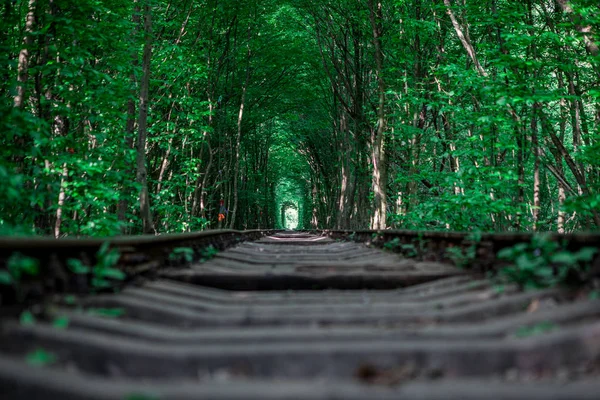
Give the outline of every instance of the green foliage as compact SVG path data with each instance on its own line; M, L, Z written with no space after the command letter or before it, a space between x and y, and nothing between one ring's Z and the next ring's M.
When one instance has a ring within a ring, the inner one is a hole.
M68 317L64 316L60 316L55 318L53 322L53 326L54 328L63 330L68 328L69 324L70 321Z
M27 310L21 313L20 318L20 324L24 326L30 326L35 325L36 321L34 314Z
M182 247L173 249L169 257L170 260L183 260L188 263L192 263L194 256L194 251L192 248L186 247Z
M42 367L56 363L58 359L57 359L56 355L42 348L39 348L31 352L26 355L26 362L30 365L38 367Z
M102 244L96 255L96 262L95 266L91 267L84 265L82 261L78 259L67 259L67 265L70 271L76 274L82 274L84 275L91 274L91 283L93 288L98 289L105 289L113 286L112 281L122 281L126 278L126 274L116 267L120 257L120 252L116 249L110 249L110 242L107 241Z
M461 268L465 268L469 266L477 257L477 246L480 242L482 238L482 235L480 231L474 231L466 236L464 241L468 244L471 244L467 248L459 247L450 247L446 248L446 256L457 266Z
M201 255L200 263L201 262L205 262L213 258L217 255L219 251L214 246L210 245L205 248L204 248L200 251Z
M579 30L581 26L598 27L599 19L594 2L572 2L573 15L562 12L558 3L543 1L453 2L449 11L443 2L381 1L380 25L383 65L377 65L370 11L365 1L264 1L209 5L196 1L152 1L153 36L149 97L148 141L144 147L136 143L144 30L134 2L83 0L73 4L63 1L35 2L35 24L25 30L28 1L13 0L3 13L0 64L0 128L5 134L0 140L0 235L107 236L142 233L140 210L141 177L146 176L153 221L158 232L179 232L218 228L320 228L363 229L370 226L375 191L373 154L379 92L384 96L385 126L383 145L387 159L387 225L395 228L472 231L569 231L598 228L600 196L600 142L597 119L599 61ZM30 56L26 77L20 74L19 55L26 42ZM99 287L120 274L108 266L95 279ZM137 171L138 148L145 152L146 172ZM68 267L76 273L87 274L85 265L72 261ZM456 32L447 12L454 11L463 33ZM467 34L474 48L466 50L459 36ZM14 276L0 271L0 283L10 284ZM18 89L23 89L22 106L14 106Z
M67 265L70 271L76 274L87 274L91 272L91 268L88 266L84 265L82 261L78 259L68 259L67 261Z
M567 283L575 277L580 277L589 267L589 265L598 249L586 247L572 253L545 235L535 235L530 243L522 243L500 250L497 255L500 259L508 261L512 264L499 270L501 275L527 289L545 288Z
M393 250L401 246L400 240L399 238L395 238L393 239L388 241L384 243L383 248L389 250Z
M476 259L476 246L469 246L468 248L464 249L460 247L450 247L446 249L446 254L455 265L461 268L467 268L471 262Z
M9 271L12 277L17 281L24 275L37 276L40 272L39 260L29 257L24 256L20 253L14 252L8 260L7 265Z
M73 305L75 304L77 300L76 296L72 295L65 295L63 299L64 303L69 305Z
M13 279L11 275L8 271L0 270L0 285L9 285L13 283Z
M18 284L23 276L37 276L40 272L39 260L25 256L18 252L16 252L11 255L7 261L7 270L0 270L0 285L5 285Z
M126 395L124 400L160 400L160 398L158 395L145 393L134 393Z
M108 318L118 318L124 316L126 313L125 309L121 308L90 308L86 310L86 312L93 315Z
M401 243L399 238L395 238L388 241L383 244L383 248L392 251L399 252L403 255L408 258L412 258L416 257L420 254L414 244Z
M524 326L517 329L514 334L519 338L526 338L543 334L557 329L558 327L552 322L547 321L531 326Z

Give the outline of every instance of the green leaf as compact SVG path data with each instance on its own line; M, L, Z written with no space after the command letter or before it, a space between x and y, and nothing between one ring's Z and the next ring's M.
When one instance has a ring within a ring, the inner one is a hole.
M60 317L55 318L53 322L53 326L58 329L67 329L70 321L68 317L64 316L58 316Z
M57 357L52 353L40 348L34 351L27 354L26 357L26 361L29 365L38 366L44 366L55 363L57 361Z
M573 254L576 260L581 261L587 262L591 262L598 251L598 249L597 248L589 247L585 247Z
M537 275L544 278L550 278L554 277L554 270L550 267L546 266L542 266L544 267L537 268L535 272L536 272L536 276Z
M109 268L114 266L117 264L120 257L120 253L115 249L105 255L102 260L102 266Z
M526 254L520 254L515 260L515 262L518 267L519 268L523 270L532 270L541 265L544 261L543 259L539 258L531 258Z
M13 283L13 279L9 272L8 271L0 270L0 285L9 285Z
M114 268L104 268L98 270L97 274L99 277L110 278L118 280L123 280L126 278L126 274L122 271Z
M563 251L556 253L551 256L550 259L551 262L557 264L572 265L576 263L577 263L577 258L571 253L566 251Z
M525 326L521 327L516 330L515 335L520 338L524 338L537 335L543 334L551 331L557 329L557 325L551 322L547 321L531 326Z
M111 283L103 278L93 277L91 283L94 288L100 289L104 289L112 287Z
M34 316L30 311L26 310L21 313L20 318L20 324L24 326L31 326L35 325L36 321L35 317Z
M35 259L27 257L22 258L21 266L21 270L27 274L28 274L32 276L36 276L39 274L40 270L39 265L39 261Z
M77 259L68 259L67 261L67 265L68 267L73 273L78 274L86 274L90 272L91 268L83 264L81 260Z
M91 308L86 311L91 314L103 317L113 318L117 318L122 316L126 314L126 313L125 309L121 308Z
M17 252L12 254L7 263L9 271L11 272L12 277L18 280L23 274L27 274L33 276L37 276L40 271L39 265L39 261L36 259L22 255L22 254Z
M182 247L178 248L174 248L172 252L169 257L172 260L176 260L181 258L182 256L185 261L189 263L193 261L194 251L192 248L186 247Z
M515 256L515 249L512 247L508 247L501 250L497 253L497 257L504 260L512 260Z
M109 249L110 245L110 242L106 241L107 242L103 242L97 253L98 257L99 256L106 254Z

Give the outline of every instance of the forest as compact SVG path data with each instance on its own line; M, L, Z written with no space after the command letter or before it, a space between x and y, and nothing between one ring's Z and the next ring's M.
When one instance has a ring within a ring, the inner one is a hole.
M0 91L0 235L99 236L188 232L209 229L400 229L470 231L553 231L561 233L600 229L600 5L597 0L204 0L1 0Z

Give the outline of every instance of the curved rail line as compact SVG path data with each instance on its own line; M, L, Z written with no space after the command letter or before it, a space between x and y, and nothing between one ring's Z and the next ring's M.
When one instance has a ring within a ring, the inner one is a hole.
M102 240L0 239L0 269L15 252L39 260L41 273L0 289L2 316L0 338L0 388L3 399L279 399L596 399L600 390L600 304L593 287L598 256L580 287L525 291L510 282L500 285L486 273L503 265L495 256L503 248L532 240L530 235L478 235L405 231L357 232L215 231L182 235L110 239L111 247L121 252L117 267L127 273L125 281L113 280L109 288L93 287L92 276L70 272L68 259L78 259L81 265L94 266ZM587 246L600 248L600 235L551 236L572 251ZM458 268L449 261L457 249L471 251L467 268Z

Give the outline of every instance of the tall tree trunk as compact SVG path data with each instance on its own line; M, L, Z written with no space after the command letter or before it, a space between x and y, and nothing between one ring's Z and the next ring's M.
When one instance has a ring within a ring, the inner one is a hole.
M378 84L378 91L379 97L377 126L372 139L372 156L373 168L372 183L374 194L374 214L371 223L371 229L386 229L387 196L387 166L386 164L384 136L386 129L387 123L385 111L386 101L385 93L386 89L383 73L383 64L384 58L381 39L382 33L382 22L383 18L382 3L369 0L369 11L375 51L376 73Z
M19 108L23 108L26 97L26 87L28 76L30 57L29 51L33 41L32 33L34 29L37 0L29 0L28 7L28 12L26 17L25 34L23 41L23 48L20 50L18 62L17 92L14 98L14 107Z
M157 184L156 193L160 194L162 187L166 171L169 166L173 143L177 129L177 123L180 117L177 117L174 124L173 133L169 139L167 149L165 154L161 162ZM172 102L168 113L166 122L169 123L171 120L173 110L175 107L175 102ZM170 94L170 98L173 96Z
M582 24L582 15L575 13L573 9L567 0L556 0L556 2L563 11L569 16L571 20L575 25L576 30L583 35L585 45L586 49L591 55L595 57L600 55L600 48L595 41L593 29L591 25Z
M65 187L68 174L67 164L64 162L61 177L60 187L57 207L55 225L54 230L54 234L55 238L59 238L61 230L62 218L64 202L66 197L66 191Z
M140 107L138 125L137 152L137 169L136 180L141 187L139 197L140 214L144 233L153 233L155 230L151 214L150 203L147 180L146 155L147 127L149 100L149 87L152 49L152 27L151 8L148 0L146 0L144 7L144 29L145 41L143 51L142 72L142 76L140 88Z
M537 108L534 104L534 114L531 121L532 141L532 146L534 154L534 175L533 198L532 218L533 228L533 232L538 230L541 203L540 194L540 153L538 135L538 126L536 112Z
M483 68L479 61L474 48L471 41L467 30L462 27L452 10L452 6L450 0L444 0L447 12L450 18L457 35L466 51L469 56L473 62L478 73L483 76L487 76L487 72Z
M250 68L251 50L250 46L251 32L251 26L248 27L247 44L247 56L246 75L241 97L237 123L237 132L235 146L235 158L233 184L233 206L229 224L229 229L233 229L237 213L239 195L238 197L238 186L240 163L240 152L241 142L242 126L244 114L244 110L246 105L246 96L251 74Z

